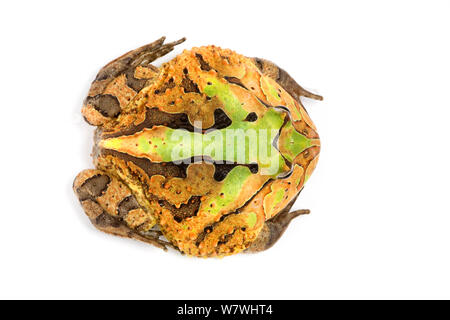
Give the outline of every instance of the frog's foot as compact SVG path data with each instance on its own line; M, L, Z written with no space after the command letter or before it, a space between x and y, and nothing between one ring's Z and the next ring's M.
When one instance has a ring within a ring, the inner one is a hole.
M185 41L185 37L179 40L171 43L164 44L165 36L154 42L127 53L109 63L100 70L92 84L87 97L84 102L82 113L87 122L96 126L102 126L116 119L122 113L126 110L128 111L129 104L139 91L150 83L155 80L159 73L159 69L151 65L150 63L172 51L175 46Z
M104 232L119 236L131 238L152 244L162 249L166 250L167 245L173 247L169 242L159 239L163 235L160 231L151 229L155 223L153 216L149 215L138 203L136 199L127 186L115 178L99 170L84 170L74 179L73 189L78 197L85 212L94 226Z
M287 206L274 217L267 221L265 223L263 227L256 240L252 244L245 252L254 253L266 250L273 246L279 239L283 234L292 220L300 215L309 214L310 210L306 209L291 211L290 210L295 201L297 197L295 197Z
M284 88L288 93L299 101L301 96L317 100L323 100L323 97L319 95L310 92L301 87L287 72L270 61L264 59L258 58L253 58L254 63L260 70L263 74L271 78Z

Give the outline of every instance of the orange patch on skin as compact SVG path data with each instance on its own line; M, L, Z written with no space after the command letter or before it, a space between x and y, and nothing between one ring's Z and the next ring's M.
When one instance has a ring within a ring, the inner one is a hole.
M112 179L108 185L107 189L103 195L97 198L97 202L104 208L108 208L111 215L117 216L117 212L118 204L126 197L131 195L130 190L124 184L120 182L116 179Z
M137 79L152 79L156 77L158 75L159 71L156 67L153 68L141 66L137 66L134 73L134 77Z
M162 210L160 213L160 224L165 233L170 238L175 240L180 248L185 248L189 252L195 250L195 243L191 242L194 234L195 238L209 225L219 221L224 214L234 211L244 204L267 180L267 176L252 175L244 188L239 194L237 198L230 204L221 208L217 214L210 214L206 211L210 208L210 199L219 198L223 182L216 182L213 177L214 173L214 166L209 164L193 164L188 167L187 179L173 178L168 180L173 187L167 191L160 187L164 179L162 176L152 176L152 192L159 197L172 201L176 201L175 204L186 203L192 195L202 196L199 210L196 216L190 217L185 219L180 223L176 222L170 212ZM183 185L189 185L193 190L188 193L184 191ZM179 195L169 190L182 190ZM190 226L188 230L183 227L186 225Z
M110 119L105 117L92 106L93 105L88 104L88 105L83 106L81 112L84 118L91 124L96 126L100 126L109 121Z
M259 234L265 222L265 215L263 205L263 199L271 189L264 188L259 191L257 195L241 209L237 215L231 215L224 219L224 221L213 229L213 232L209 233L198 249L187 244L187 250L194 253L209 256L218 256L234 254L242 251L249 247ZM256 223L251 227L248 223L249 214L254 214L256 217ZM226 237L230 237L226 243L222 245L218 243Z
M129 226L134 229L138 227L143 231L147 231L151 229L154 225L155 224L155 220L152 216L147 213L142 209L138 208L140 209L136 209L130 210L124 220L128 225Z
M126 85L126 75L122 74L109 83L105 89L104 94L109 94L116 97L119 101L121 109L126 109L131 100L137 93L132 89Z
M319 155L316 155L314 159L310 162L306 169L305 177L309 178L316 167L319 159Z
M267 111L267 107L259 101L255 95L249 94L247 90L237 85L231 84L230 89L231 91L242 104L242 108L249 113L254 112L258 117L262 117Z
M304 170L301 166L295 165L292 174L287 178L274 181L270 186L271 191L268 195L264 197L264 209L266 221L273 217L285 207L297 194L301 190L302 185L297 185L295 181L302 181L304 176ZM280 188L285 190L281 202L275 203L277 192Z

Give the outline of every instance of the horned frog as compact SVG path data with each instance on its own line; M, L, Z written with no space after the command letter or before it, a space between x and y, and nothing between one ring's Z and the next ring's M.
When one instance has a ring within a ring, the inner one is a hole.
M95 169L83 170L75 179L73 188L85 212L95 227L110 234L137 239L165 249L171 247L191 256L208 257L232 255L243 251L256 252L269 248L279 239L292 219L310 210L289 211L317 164L320 148L320 141L314 125L300 101L301 96L321 100L322 98L303 89L282 69L264 59L245 57L230 50L209 46L186 50L158 69L150 63L167 54L186 39L164 44L165 37L127 53L111 62L101 69L92 84L81 113L89 124L96 126L93 154Z

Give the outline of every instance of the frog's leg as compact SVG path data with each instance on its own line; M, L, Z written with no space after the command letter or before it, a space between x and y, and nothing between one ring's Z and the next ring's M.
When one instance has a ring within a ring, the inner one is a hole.
M159 239L162 234L160 231L151 230L145 232L139 231L139 227L131 227L137 223L142 225L148 215L139 205L128 187L117 179L100 170L84 170L74 179L73 189L77 196L86 214L95 227L104 232L119 236L131 238L149 243L166 250L166 246L172 246L170 243Z
M286 71L279 67L275 64L267 60L259 58L253 58L254 63L264 75L269 77L276 81L280 85L292 96L299 102L301 96L317 100L323 100L322 96L314 94L306 90L299 85Z
M275 216L269 220L265 222L263 228L256 239L252 244L245 252L254 253L266 250L273 246L279 239L285 231L292 220L300 215L311 213L308 209L298 210L290 212L291 208L295 202L298 196L298 194L286 207Z
M128 105L140 90L156 79L159 73L159 69L151 65L150 63L172 51L175 46L185 41L185 37L179 40L171 43L164 44L165 36L154 42L127 53L109 63L100 70L91 86L87 97L84 102L82 113L87 122L93 125L101 126L117 118L120 114Z

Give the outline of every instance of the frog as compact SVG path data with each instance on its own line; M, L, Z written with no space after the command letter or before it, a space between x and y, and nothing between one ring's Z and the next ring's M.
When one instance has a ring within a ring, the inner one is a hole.
M162 38L129 52L110 62L100 70L92 83L81 109L82 117L95 128L92 154L94 168L81 171L73 181L73 189L85 213L96 228L104 232L149 243L164 250L171 248L192 257L223 257L243 252L254 253L266 250L277 242L295 217L310 212L306 209L291 211L293 205L318 162L321 145L317 129L301 102L302 97L319 100L324 98L303 88L283 69L266 59L245 56L214 45L195 47L184 51L159 67L151 63L174 50L185 38L168 43Z

